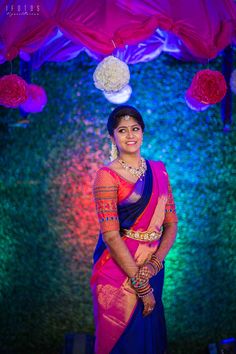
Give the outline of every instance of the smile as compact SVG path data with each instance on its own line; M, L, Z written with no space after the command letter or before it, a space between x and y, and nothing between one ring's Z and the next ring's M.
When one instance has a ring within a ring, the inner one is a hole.
M133 145L136 144L136 141L130 141L125 144L129 145Z

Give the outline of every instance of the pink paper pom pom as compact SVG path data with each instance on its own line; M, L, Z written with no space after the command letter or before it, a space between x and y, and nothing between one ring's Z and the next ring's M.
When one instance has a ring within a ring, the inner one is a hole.
M209 105L215 104L221 101L225 95L227 90L227 87L225 79L222 73L218 71L214 71L209 69L198 71L193 78L191 85L188 90L188 95L191 97L204 104Z
M27 84L25 80L24 80L19 76L15 74L9 74L11 75L6 75L1 78L0 81L0 105L2 105L9 108L15 108L17 107L27 99Z
M47 96L45 91L43 87L33 84L29 84L28 87L28 97L26 101L22 104L20 106L25 112L32 113L37 113L42 111L47 102Z

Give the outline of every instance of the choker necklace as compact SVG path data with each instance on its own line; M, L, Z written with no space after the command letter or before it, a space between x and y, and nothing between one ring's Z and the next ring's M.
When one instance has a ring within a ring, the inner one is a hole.
M143 176L144 178L145 173L147 169L147 167L145 159L141 157L141 166L139 168L135 168L131 166L123 160L120 159L118 160L122 167L128 171L130 173L135 176L137 176L141 181Z

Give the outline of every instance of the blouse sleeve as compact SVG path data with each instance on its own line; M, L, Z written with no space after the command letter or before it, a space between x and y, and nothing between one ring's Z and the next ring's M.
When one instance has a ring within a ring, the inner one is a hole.
M117 199L118 183L110 173L106 170L101 168L101 169L97 171L93 187L93 193L95 201L96 209L101 232L104 233L108 231L119 231L120 228L119 223L117 208Z
M178 222L178 218L177 217L175 203L173 197L171 186L169 180L168 181L168 197L165 209L165 216L163 224L175 222Z

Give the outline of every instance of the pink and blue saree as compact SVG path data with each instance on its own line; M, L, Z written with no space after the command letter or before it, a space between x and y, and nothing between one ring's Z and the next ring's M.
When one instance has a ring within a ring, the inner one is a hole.
M97 173L94 185L94 193L98 216L101 228L99 239L94 254L94 265L91 280L93 298L96 333L95 354L124 354L128 353L143 354L164 354L166 350L166 329L162 299L162 293L164 274L164 268L155 276L151 278L150 283L154 290L156 305L154 310L148 317L142 317L143 305L130 284L129 278L119 266L111 257L102 238L102 232L113 230L131 229L137 231L161 231L163 223L177 222L173 199L167 173L162 162L147 161L147 170L144 178L134 183L126 180L116 172L108 167L102 167ZM157 250L160 240L146 242L129 238L125 236L121 236L139 267L150 259L152 254Z

